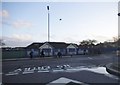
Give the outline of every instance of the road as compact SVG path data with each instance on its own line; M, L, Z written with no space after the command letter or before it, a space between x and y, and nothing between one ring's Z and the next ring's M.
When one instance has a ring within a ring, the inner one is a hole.
M3 61L2 63L3 67L2 78L3 83L43 83L47 84L62 77L68 78L74 80L75 80L86 83L92 85L96 85L96 83L113 83L113 85L118 84L119 80L119 78L115 76L111 76L110 74L104 74L98 72L94 72L96 71L92 69L91 68L104 67L105 67L105 65L109 63L118 62L118 56L117 58L114 54L104 55L106 54L102 55L91 56L85 55L79 55L70 57L58 58L49 58L31 59L24 60L12 61ZM43 71L43 72L38 69L40 69L44 66L48 66L53 69L57 67L58 66L62 66L64 65L68 65L73 68L80 67L80 69L75 70L77 71L72 71L68 72L65 70L53 72L53 70L51 73L51 69L48 73L48 71ZM9 74L14 71L15 72L17 72L17 74ZM27 73L24 72L27 70L29 70L29 72ZM86 68L90 68L90 69L91 70L86 70ZM82 69L84 70L81 70ZM91 71L92 70L94 71Z

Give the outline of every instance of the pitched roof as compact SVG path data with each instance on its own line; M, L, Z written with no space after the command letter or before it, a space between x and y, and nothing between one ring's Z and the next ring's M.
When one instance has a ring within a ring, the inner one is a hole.
M32 48L37 49L45 43L34 42L36 43L33 43L29 45L25 48L30 49Z
M68 45L64 42L46 42L48 43L55 48L66 48Z
M78 45L73 43L72 44L73 46L77 48L78 48Z
M69 43L68 46L71 45L72 45L76 48L80 47L76 44L74 43Z

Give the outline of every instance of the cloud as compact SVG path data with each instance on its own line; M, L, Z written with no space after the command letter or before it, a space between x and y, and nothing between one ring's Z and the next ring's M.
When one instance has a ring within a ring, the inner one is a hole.
M79 39L76 39L72 37L66 37L61 40L69 43L74 43L79 44L80 40L79 42Z
M9 16L9 12L7 10L4 10L0 11L0 16L3 18L8 18Z
M33 25L30 21L24 20L14 20L13 22L12 18L13 17L9 18L10 16L9 12L6 10L1 10L0 12L1 22L0 20L0 25L6 25L13 26L15 28L29 28L33 26ZM3 18L3 19L2 20L2 18Z
M3 24L7 24L8 25L7 19L9 18L9 12L6 10L0 10L0 28Z
M33 26L33 24L31 22L22 20L18 20L12 23L13 27L18 28L29 28Z
M31 41L32 40L32 36L27 34L13 34L12 38L13 37L15 39L23 41Z
M29 36L28 38L29 35L15 35L10 37L4 36L0 37L0 39L2 39L5 44L6 48L7 46L10 47L23 47L24 46L25 47L32 43L33 42L32 39L31 40ZM23 36L30 39L28 39L20 38L20 36L24 37ZM17 36L17 37L16 38L16 36Z
M95 39L99 42L109 41L113 41L113 37L116 37L114 36L110 36L98 35L93 35L95 34L92 35L93 39Z
M0 24L5 25L6 25L10 26L11 24L12 23L8 22L8 20L2 20L1 22L0 20Z
M20 20L16 21L11 21L7 20L3 19L5 20L0 21L0 25L13 26L11 27L19 29L24 28L31 28L33 25L31 22L27 21Z

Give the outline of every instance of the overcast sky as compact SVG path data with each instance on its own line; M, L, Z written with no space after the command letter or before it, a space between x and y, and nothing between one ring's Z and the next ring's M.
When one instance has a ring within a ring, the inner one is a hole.
M107 2L109 1L103 2L49 2L14 2L16 0L13 0L13 2L7 2L0 3L0 5L2 5L0 12L0 17L2 17L1 24L2 22L2 28L1 26L0 30L2 30L2 34L1 34L7 46L25 46L33 42L43 42L47 41L47 14L48 12L46 7L49 5L50 7L50 41L59 42L65 42L78 43L83 40L90 39L95 39L99 42L103 42L107 40L109 40L118 35L118 15L117 17L118 9L118 2ZM4 1L8 1L10 0L6 0ZM33 1L35 0L30 0Z

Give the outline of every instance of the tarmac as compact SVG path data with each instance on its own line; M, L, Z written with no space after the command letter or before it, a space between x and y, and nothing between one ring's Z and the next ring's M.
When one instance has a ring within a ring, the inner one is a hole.
M51 57L41 57L29 58L30 57L24 58L19 58L7 59L1 59L0 61L14 61L27 60L32 60L45 59L57 58L59 57L53 57L49 56ZM61 58L68 58L72 56L70 56L64 56Z
M118 76L120 76L120 71L117 70L112 68L114 64L115 63L110 63L106 65L106 71L110 73L111 74ZM0 60L0 61L4 61L2 62L7 61L14 61L27 60L31 60L31 58L15 58L13 59L4 59ZM47 58L45 59L57 58L55 57L34 57L36 58L32 58L32 60L44 59ZM63 56L63 58L68 58L72 56L70 56Z

